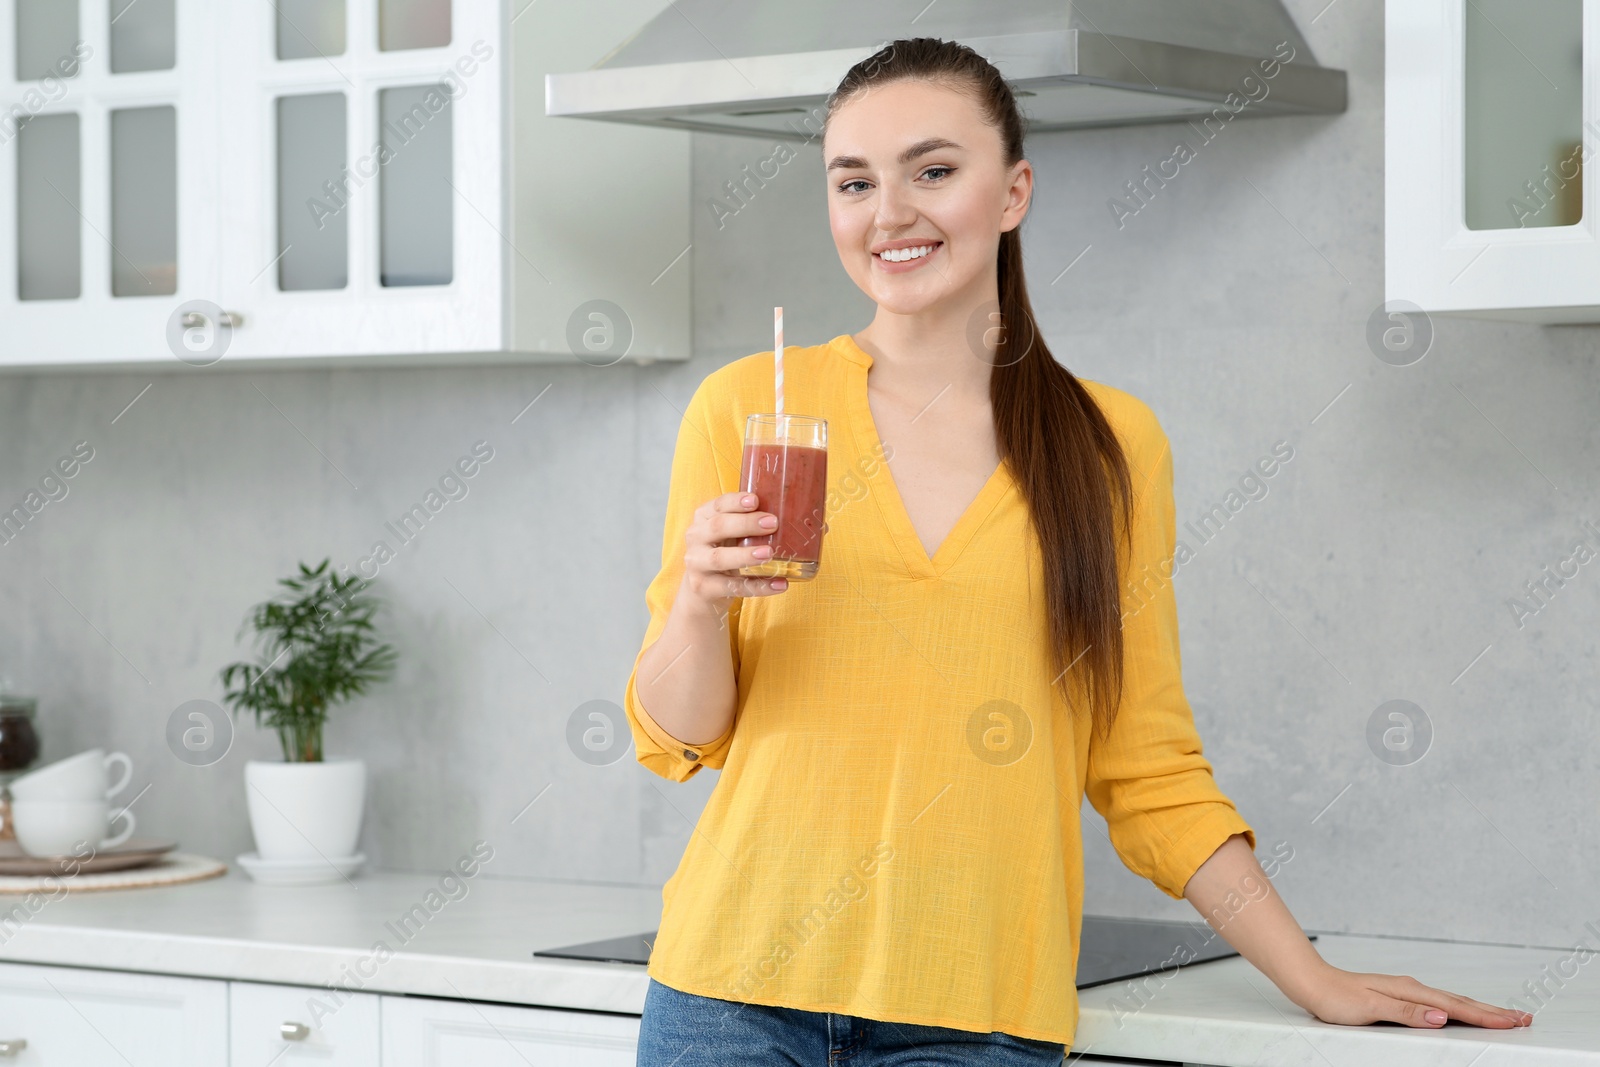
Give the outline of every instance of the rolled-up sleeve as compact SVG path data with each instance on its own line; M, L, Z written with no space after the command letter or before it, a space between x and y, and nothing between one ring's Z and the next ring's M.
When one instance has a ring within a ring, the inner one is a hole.
M715 418L718 375L712 374L703 381L691 399L679 427L672 466L664 528L661 567L647 588L645 599L649 614L647 629L625 689L624 706L639 763L656 774L673 781L685 781L705 767L722 768L736 728L737 714L723 735L704 745L689 745L674 738L648 715L638 697L639 661L664 628L683 577L686 532L697 506L737 487L741 440L732 439L727 419ZM724 621L736 676L739 666L737 599Z
M1168 439L1152 412L1141 404L1139 417L1129 437L1129 462L1135 494L1135 509L1123 585L1124 694L1113 727L1106 737L1091 729L1085 791L1092 805L1107 821L1111 842L1124 864L1173 899L1183 899L1183 891L1192 874L1233 834L1244 834L1252 852L1257 845L1253 830L1217 785L1202 747L1182 685L1177 612L1171 577L1176 538L1172 459Z

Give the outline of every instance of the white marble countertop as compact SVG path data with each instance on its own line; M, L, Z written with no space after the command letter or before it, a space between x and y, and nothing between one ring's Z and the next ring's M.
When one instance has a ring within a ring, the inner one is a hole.
M0 896L0 960L68 965L313 986L335 984L358 991L414 994L640 1014L648 981L643 966L534 958L531 952L653 930L661 917L661 890L479 875L456 881L455 901L440 889L441 874L370 871L348 880L319 886L278 887L259 884L234 868L226 876L183 885L73 893L48 903L13 933L4 914L21 896ZM403 926L401 920L420 905L429 919Z
M346 882L314 887L268 887L232 870L224 877L181 886L69 894L28 915L19 896L0 896L0 960L316 986L334 983L353 989L639 1014L648 980L641 966L534 958L532 951L642 932L658 926L660 889L490 877L462 880L467 894L448 901L435 874L373 871ZM1288 1001L1265 977L1239 957L1196 966L1167 981L1153 975L1143 981L1142 1007L1126 983L1083 989L1076 1053L1218 1065L1484 1067L1600 1063L1600 959L1578 964L1566 950L1323 934L1316 941L1325 959L1346 969L1411 975L1428 984L1497 1004L1522 996L1524 982L1544 982L1553 993L1527 1029L1493 1031L1451 1023L1439 1031L1390 1025L1351 1027L1321 1023ZM399 922L419 904L429 919L406 931Z
M1144 979L1144 1007L1131 994L1128 982L1080 989L1080 1022L1074 1046L1075 1052L1242 1067L1538 1067L1545 1065L1600 1065L1600 955L1580 964L1572 949L1529 948L1475 943L1317 933L1314 945L1327 962L1350 971L1410 975L1422 983L1498 1006L1510 1006L1513 998L1536 1017L1531 1026L1499 1031L1450 1022L1440 1029L1411 1028L1396 1024L1349 1026L1322 1023L1288 1000L1265 976L1239 956L1198 965L1163 983L1156 975ZM1523 990L1527 981L1546 986L1542 1007Z

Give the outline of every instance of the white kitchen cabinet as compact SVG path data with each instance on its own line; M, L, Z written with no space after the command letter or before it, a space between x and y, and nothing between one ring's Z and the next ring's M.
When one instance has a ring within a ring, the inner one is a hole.
M32 965L0 964L0 1054L37 1067L125 1067L129 1064L160 1064L164 1067L214 1067L228 1062L226 983L221 981Z
M217 276L218 173L214 153L195 147L214 143L219 122L215 64L216 6L189 0L141 2L129 8L127 0L75 3L11 0L0 4L0 195L0 365L67 362L122 345L165 354L164 333L171 310L188 295L215 291Z
M229 1041L232 1067L266 1067L272 1065L316 1064L320 1067L381 1067L379 996L366 993L334 993L324 988L232 981L228 983L229 1003Z
M686 133L544 116L544 74L584 67L614 45L618 28L644 23L668 0L588 0L581 4L541 4L520 0L300 0L220 4L203 0L0 0L0 92L23 103L0 122L0 367L284 365L303 361L363 365L581 360L601 367L626 360L685 359L689 354L690 147ZM164 19L170 38L158 70L126 70L130 25L149 54L147 25ZM83 52L68 78L49 72L55 51Z
M1386 211L1386 300L1416 305L1427 312L1550 323L1600 322L1600 212L1596 212L1596 168L1587 165L1600 141L1600 88L1591 58L1600 55L1600 0L1391 0L1386 5Z
M634 1067L640 1022L638 1017L511 1006L462 1001L388 995L382 997L383 1067L551 1067Z

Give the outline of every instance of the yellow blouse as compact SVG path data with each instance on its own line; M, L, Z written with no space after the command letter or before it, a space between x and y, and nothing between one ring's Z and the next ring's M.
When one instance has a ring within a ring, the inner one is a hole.
M675 989L714 998L1072 1043L1079 1014L1075 982L1084 887L1079 819L1084 794L1106 820L1113 846L1127 867L1178 900L1191 874L1232 834L1256 835L1214 781L1182 689L1175 602L1170 581L1175 522L1169 442L1150 408L1127 392L1084 379L1123 442L1136 490L1132 556L1118 542L1124 585L1125 691L1109 741L1092 732L1085 707L1073 711L1055 686L1045 622L1042 565L1025 501L1003 461L930 560L897 494L866 396L871 357L846 333L823 345L785 350L786 409L829 420L827 525L819 574L776 595L734 601L727 626L739 689L733 725L709 745L683 745L648 717L636 694L637 659L624 703L639 762L662 777L681 782L709 765L722 771L676 871L663 887L663 916L647 973ZM681 580L684 532L700 503L738 488L745 416L774 409L772 352L743 357L709 374L695 392L679 429L666 511L662 566L645 593L650 619L640 654L660 635Z

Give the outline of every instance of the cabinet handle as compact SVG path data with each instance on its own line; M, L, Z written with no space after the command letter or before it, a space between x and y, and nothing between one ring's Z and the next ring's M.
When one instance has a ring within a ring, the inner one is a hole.
M289 1021L283 1023L280 1027L280 1034L283 1040L290 1041L303 1041L310 1035L310 1028L302 1023Z
M209 321L205 315L197 311L192 311L185 313L180 324L184 329L204 328ZM243 327L244 317L241 313L223 311L220 324L233 328Z
M17 1038L8 1040L0 1040L0 1057L14 1057L27 1048L27 1039Z

